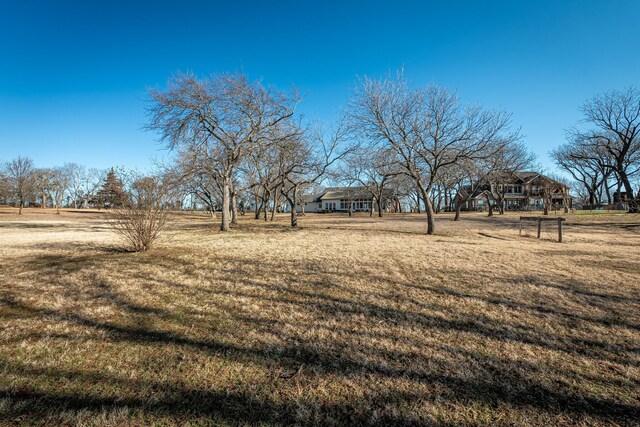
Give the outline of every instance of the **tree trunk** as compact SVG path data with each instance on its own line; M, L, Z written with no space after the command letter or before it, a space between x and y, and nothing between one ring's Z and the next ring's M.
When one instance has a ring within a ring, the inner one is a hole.
M295 206L295 203L291 203L290 201L291 211L290 215L291 223L291 227L296 227L298 226L297 213Z
M427 214L427 235L431 235L435 234L435 222L433 205L432 205L430 197L426 193L424 198L425 202L425 210Z
M266 222L268 221L269 209L270 194L265 194L266 197L265 198L263 201L264 221Z
M626 171L625 171L621 169L618 173L623 186L624 186L627 198L627 200L630 200L634 198L634 194L632 186L627 175Z
M223 178L222 206L221 219L221 223L220 230L224 232L229 231L229 221L230 195L230 180L227 176Z
M378 217L380 217L380 219L383 215L382 210L382 204L381 199L379 196L377 199L376 197L376 202L378 210Z
M237 201L237 197L234 193L231 199L231 223L235 225L239 224L238 223L238 212Z
M487 217L492 217L493 215L494 206L492 205L490 200L489 197L486 197L486 200L488 208L488 213Z
M460 217L461 210L462 206L462 203L458 202L456 206L455 215L453 220L455 221L459 221Z
M625 189L627 201L629 207L628 212L631 213L636 213L640 212L640 207L634 198L634 192L628 177L625 170L620 167L618 172L620 179Z
M348 214L350 218L352 215L353 209L352 205L353 207L353 202L351 201L350 200L349 205Z
M610 205L612 204L612 199L610 189L610 188L605 179L604 184L604 188L607 199L607 204ZM620 186L618 182L617 191L618 189L618 194L620 194ZM602 197L599 198L602 199Z
M262 205L260 204L259 206L258 201L258 197L259 196L255 195L255 219L258 220L260 216L261 208L262 210Z
M293 198L289 200L291 208L291 227L297 227L298 225L297 218L296 203L297 197L298 199L297 193L298 189L295 185L293 188Z
M274 198L273 208L271 212L271 216L270 220L272 223L275 219L276 212L278 208L277 205L277 200Z
M504 195L497 195L497 203L496 203L491 211L491 215L487 215L489 216L493 216L493 209L494 211L496 207L497 209L499 214L504 214ZM487 203L489 203L489 199L487 199Z
M22 211L24 203L23 199L21 198L23 197L20 197L19 204L19 210L18 214L21 215L22 215Z

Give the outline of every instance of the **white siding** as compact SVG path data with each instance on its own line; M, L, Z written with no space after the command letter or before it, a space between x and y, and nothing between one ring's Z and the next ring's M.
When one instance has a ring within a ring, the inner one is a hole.
M305 203L304 210L305 212L312 213L317 212L324 209L320 207L321 203L319 202L312 202L310 203ZM302 211L302 207L299 203L296 207L296 211L299 213L303 212Z

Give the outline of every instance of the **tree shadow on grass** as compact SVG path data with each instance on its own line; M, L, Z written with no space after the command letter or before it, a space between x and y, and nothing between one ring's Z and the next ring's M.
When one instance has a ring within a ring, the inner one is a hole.
M11 295L12 291L5 291L0 303L0 318L9 312L13 318L41 318L53 323L67 323L96 331L112 343L153 345L161 348L183 348L187 351L213 354L236 363L256 364L274 372L303 365L311 376L346 378L380 378L385 380L438 386L439 397L453 405L476 404L530 408L577 422L586 419L632 424L640 415L638 405L591 394L586 395L567 387L544 382L525 373L537 369L520 364L520 369L504 369L509 363L469 353L455 347L446 351L459 356L441 362L445 367L432 369L422 353L406 349L378 348L372 343L382 338L394 338L358 326L352 319L388 326L392 330L417 329L426 334L456 332L483 339L519 345L531 345L572 355L583 355L593 360L613 360L626 365L632 364L638 348L631 345L625 348L599 340L581 340L558 336L517 323L507 325L478 313L456 313L458 317L446 317L432 296L444 295L462 300L479 298L470 294L446 288L370 275L369 280L419 291L420 299L412 300L408 294L395 299L374 287L365 300L339 281L346 277L361 278L362 271L343 271L327 272L323 265L300 261L292 265L284 261L262 262L263 274L254 279L255 269L248 269L243 258L220 256L218 261L226 268L217 271L217 280L227 279L238 285L195 289L179 282L179 277L163 278L146 277L147 281L196 293L202 304L217 304L206 295L274 304L290 311L310 313L305 329L324 327L318 321L332 317L354 327L353 331L343 327L343 334L350 343L368 333L372 344L353 345L359 353L343 351L340 343L327 341L320 344L299 333L288 331L284 322L266 315L240 316L228 313L236 322L253 323L259 332L262 324L282 339L277 352L257 339L231 339L213 334L205 338L192 336L188 333L134 322L150 315L165 316L174 323L170 307L150 307L136 303L109 283L97 278L84 298L94 298L116 308L124 316L106 320L71 309L44 308L30 305L28 295ZM387 411L372 418L371 409L392 403L407 408L430 399L422 393L366 391L351 403L316 403L310 396L294 401L253 393L249 389L219 390L186 387L177 379L169 382L153 382L139 386L167 390L152 401L141 396L111 396L98 393L58 392L35 386L9 387L3 385L2 395L13 402L1 417L35 422L43 416L60 415L68 409L98 411L102 408L126 407L152 416L167 417L185 417L202 416L222 422L287 424L310 422L360 425L369 424L417 424L427 422L408 411ZM34 257L30 268L49 273L48 281L56 281L60 274L103 269L103 253L78 256ZM70 378L98 384L130 380L101 373L88 374L83 371L39 370L3 360L4 371L27 381L32 376L48 377L54 382ZM199 263L171 255L158 255L153 259L144 257L128 260L127 269L153 262L163 270L188 276L202 268ZM486 297L481 302L518 311L540 312L540 307L509 300ZM273 282L268 277L285 275L293 268L312 274L292 283ZM468 361L479 360L482 370L466 376L459 374L460 357ZM582 297L600 299L605 295L584 290ZM623 298L608 300L613 304L634 303ZM310 410L313 415L300 415L301 405ZM570 313L554 312L557 316L571 319ZM558 285L561 291L571 293L573 289ZM416 341L408 348L417 348L423 343ZM194 314L188 321L198 321Z
M183 347L188 351L212 352L235 361L261 364L270 369L279 370L288 366L306 366L316 375L328 374L346 376L371 375L426 384L435 384L444 389L440 392L449 402L462 404L473 402L491 405L507 404L513 407L531 407L570 417L575 420L587 417L610 421L631 422L640 416L639 407L610 400L553 390L547 385L538 383L516 370L505 371L500 363L485 364L483 368L493 366L492 376L464 377L418 369L414 366L396 366L369 360L364 361L350 355L321 351L310 343L283 348L277 356L258 347L240 347L211 340L196 340L175 333L124 326L94 320L78 315L42 309L35 310L15 301L3 299L2 304L16 307L26 312L33 311L52 319L70 322L107 332L108 340ZM162 396L151 401L141 398L53 392L27 388L1 390L2 396L21 403L3 415L13 418L50 416L70 409L95 411L110 407L123 407L140 410L152 415L187 416L203 416L237 422L260 423L271 422L288 424L298 422L299 402L278 401L248 393L186 388L177 381L156 383L154 388L162 391ZM321 407L315 406L316 418L337 423L371 424L373 420L363 409L376 401L410 403L424 399L428 396L393 394L381 396L374 394L363 396L364 401L353 401L353 408L348 405ZM126 382L130 385L132 380L107 376L101 373L86 374L82 371L64 371L21 366L20 363L4 361L4 372L27 379L31 376L46 376L57 384L63 379L80 382L84 380L94 384ZM385 414L376 420L403 424L417 422L409 413ZM377 351L387 351L386 358L402 360L406 355L386 350ZM34 410L24 409L27 401Z
M99 391L86 393L72 392L59 393L36 390L0 390L0 395L8 400L9 411L0 412L0 420L19 420L23 423L38 423L48 419L55 422L56 417L74 411L80 413L88 411L99 414L122 408L134 416L169 419L181 424L195 418L204 418L206 423L240 425L288 425L301 423L318 425L327 422L336 425L424 425L428 421L410 412L395 412L389 411L375 414L364 408L379 408L392 402L406 403L418 401L423 397L414 392L376 392L367 397L368 405L364 406L360 402L320 403L311 401L279 399L274 396L258 396L246 390L226 390L189 387L178 382L173 383L127 379L104 373L86 372L74 370L44 369L14 365L8 369L26 378L36 378L57 383L65 381L92 384L108 383L151 392L154 398L147 398L137 395L123 397L113 396Z

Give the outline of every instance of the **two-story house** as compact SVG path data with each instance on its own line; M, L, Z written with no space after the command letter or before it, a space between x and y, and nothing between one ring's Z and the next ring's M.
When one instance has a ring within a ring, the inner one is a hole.
M504 210L517 210L522 211L543 210L546 204L548 208L555 207L559 208L564 207L571 208L572 202L568 186L536 172L515 172L511 177L500 182L488 182L474 188L468 186L460 187L453 201L453 208L462 202L462 210L483 210L487 208L487 203L497 206L501 204Z

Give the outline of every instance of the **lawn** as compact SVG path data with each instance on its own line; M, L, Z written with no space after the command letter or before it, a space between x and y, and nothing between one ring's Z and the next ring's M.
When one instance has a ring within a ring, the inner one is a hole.
M565 243L554 242L555 230L545 230L541 240L518 234L518 215L464 214L461 222L453 222L449 214L438 215L436 236L425 236L425 218L416 214L396 214L380 219L362 215L306 215L295 230L288 227L286 214L270 224L244 216L231 232L223 235L204 213L184 213L176 216L168 236L147 254L126 253L106 224L103 212L25 210L21 217L10 209L1 209L0 220L0 423L23 425L291 425L638 425L640 412L640 215L567 215Z

